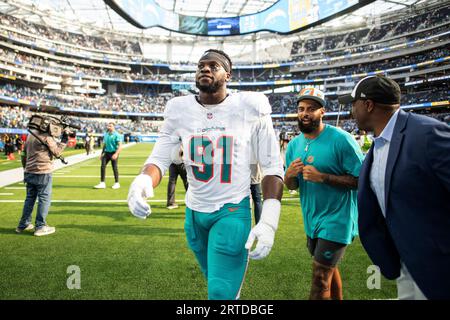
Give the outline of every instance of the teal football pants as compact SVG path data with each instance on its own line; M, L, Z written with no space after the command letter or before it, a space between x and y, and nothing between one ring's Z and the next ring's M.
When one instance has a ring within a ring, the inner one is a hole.
M246 271L248 259L248 250L244 249L251 227L251 214L249 197L245 197L239 204L226 204L220 210L210 213L205 213L196 211L186 208L185 230L189 246L194 253L207 280L208 290L208 299L215 300L234 300L239 298L240 291Z

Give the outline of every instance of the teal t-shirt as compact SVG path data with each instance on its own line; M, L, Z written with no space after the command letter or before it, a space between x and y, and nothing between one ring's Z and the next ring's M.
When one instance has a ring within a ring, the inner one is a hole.
M103 141L105 148L105 152L116 152L119 146L119 142L122 142L122 136L116 131L112 132L114 133L105 132Z
M350 244L354 237L358 235L357 217L357 190L335 187L322 183L317 183L303 180L302 174L298 178L299 190L305 230L306 234L312 238L320 238L341 243ZM311 165L321 172L336 175L350 175L358 177L363 159L363 155L359 146L353 137L343 130L326 124L324 129L318 137L311 140L307 139L301 134L289 142L286 153L286 168L297 158L301 159L305 165Z

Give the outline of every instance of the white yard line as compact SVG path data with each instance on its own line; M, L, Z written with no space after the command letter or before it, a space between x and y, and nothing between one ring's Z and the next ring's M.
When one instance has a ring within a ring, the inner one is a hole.
M82 162L93 159L98 157L101 151L99 149L87 157L85 154L80 154L69 156L65 159L68 161L68 165L64 165L59 160L54 162L54 171L61 169L64 171L68 171L72 169L68 169L71 165L82 164ZM0 187L14 184L23 180L23 168L19 166L19 168L2 171L0 171ZM123 146L123 148L127 148L136 144L131 143Z
M100 179L100 175L53 175L53 178L91 178L95 178ZM134 178L138 175L119 175L119 178ZM114 176L106 176L106 178L114 178Z
M3 189L12 190L24 190L27 188L25 187L6 187Z
M5 196L14 195L14 193L0 193L0 196Z
M143 163L142 165L126 165L118 164L119 169L121 167L143 167ZM101 165L85 165L82 167L99 167L100 169Z
M54 179L55 177L62 178L95 178L99 179L101 177L98 175L57 175L53 175ZM119 178L134 178L138 175L119 175ZM114 178L114 176L108 176L107 174L106 178ZM166 176L163 176L163 178L168 178L167 174Z

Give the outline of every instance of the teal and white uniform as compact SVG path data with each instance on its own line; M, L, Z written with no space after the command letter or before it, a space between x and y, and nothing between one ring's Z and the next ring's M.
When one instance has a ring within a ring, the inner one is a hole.
M319 238L345 244L350 244L354 237L358 235L357 218L357 190L336 187L321 183L317 183L303 180L302 174L298 178L300 198L303 216L305 231L310 238ZM317 138L309 140L302 134L293 139L288 145L286 153L286 168L296 159L300 158L305 165L312 165L320 172L336 175L351 175L358 178L361 165L363 161L363 155L359 146L353 137L348 133L338 128L326 124L324 129Z
M248 257L248 253L244 246L251 228L250 207L248 201L250 194L251 163L259 163L263 174L284 177L283 166L270 115L271 107L266 96L260 93L241 92L231 94L221 103L211 108L206 108L198 102L193 95L173 98L168 102L165 111L165 120L160 132L160 136L146 164L151 163L159 167L163 174L170 165L181 144L183 145L183 161L186 167L189 185L186 195L186 216L185 229L189 246L193 250L208 281L208 298L213 299L236 299L239 295L240 289L244 276Z

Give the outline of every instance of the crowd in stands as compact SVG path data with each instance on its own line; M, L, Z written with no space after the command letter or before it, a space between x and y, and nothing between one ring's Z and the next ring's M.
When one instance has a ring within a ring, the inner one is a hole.
M168 74L162 73L152 73L151 70L146 70L146 73L142 73L113 69L86 67L78 65L68 65L44 58L40 56L35 56L23 54L16 51L0 48L0 63L5 62L17 68L22 68L36 72L51 73L58 75L69 75L75 78L102 78L128 80L143 80L166 81L194 81L194 73L172 73Z
M295 119L292 121L284 121L276 120L274 119L273 123L274 129L278 134L282 132L286 132L297 133L298 131L298 123L296 119Z
M157 113L162 114L164 111L166 103L173 95L167 95L152 96L146 95L120 96L119 95L93 98L85 97L74 99L70 99L59 97L57 97L48 103L55 106L76 109L82 109L100 111L108 111L144 113Z
M109 122L114 122L118 131L122 133L138 132L143 133L151 133L158 132L162 124L162 121L145 121L147 120L138 121L115 119L117 120L107 119L100 119L82 118L70 116L71 122L72 123L81 127L81 132L91 132L100 134L106 131L106 127ZM4 105L0 105L0 128L23 129L27 129L28 122L34 112L18 107L12 107Z
M25 128L31 115L31 113L19 107L9 107L0 105L0 128L15 128L20 129Z
M401 67L448 56L450 55L450 49L447 47L441 47L411 56L404 56L361 64L355 64L343 67L336 67L330 66L330 68L319 72L317 70L300 72L293 74L289 73L283 74L277 74L275 78L266 73L262 73L257 75L249 71L240 70L239 72L234 72L232 76L232 81L244 81L251 82L255 81L297 79L313 79L319 77L331 77L349 75L379 70L383 70ZM82 68L86 75L97 76L103 78L109 78L133 80L148 80L171 81L195 81L195 73L150 74L143 74L123 71L119 71L103 69L92 69ZM376 59L372 55L370 59ZM324 62L319 64L323 66Z
M417 104L426 102L445 101L450 100L450 91L448 88L443 90L439 88L432 87L430 90L415 92L413 91L407 94L402 96L401 102L405 105Z
M442 8L428 11L420 14L414 13L409 18L380 25L370 24L364 29L321 38L313 37L304 41L293 42L291 53L295 60L303 61L325 57L324 51L336 49L343 49L333 54L326 53L327 58L335 55L344 55L355 52L368 51L386 46L385 42L377 44L370 44L374 41L387 40L393 37L439 25L448 20L449 16L448 8ZM62 43L39 41L39 45L43 44L51 52L75 52L82 56L96 56L107 62L109 58L130 59L134 61L161 63L162 61L144 59L138 40L110 38L106 36L91 36L79 33L74 33L44 25L31 22L24 19L19 19L8 15L0 14L0 25L7 26L27 32L34 36L29 36L13 31L2 31L11 39L21 40L31 43L35 43L39 40L35 36L53 41L58 41ZM145 79L154 80L156 76L130 73L124 75L120 71L116 76L113 72L106 75L110 77L116 77L134 79ZM415 39L414 34L405 38L396 40L396 43L406 42ZM370 43L363 47L351 47L358 44L362 44ZM417 35L418 38L425 37L428 33ZM444 26L439 30L446 31L448 26ZM295 56L299 54L303 54L297 60ZM179 64L191 64L186 61ZM158 79L161 80L162 75L157 75ZM95 52L91 50L100 50L103 52ZM69 47L63 43L74 45ZM121 54L129 54L125 58ZM436 35L438 30L433 30Z
M414 15L408 19L404 19L386 24L384 24L379 28L374 28L375 32L370 33L369 38L369 42L380 40L387 35L395 36L410 33L414 31L424 29L429 27L443 22L448 21L449 15L448 7L441 7L440 9L428 11L419 15L412 13Z
M181 92L177 91L157 95L153 94L125 95L114 94L114 95L90 97L86 95L79 95L75 96L71 95L56 94L42 89L33 89L23 86L19 87L9 84L0 85L0 95L30 101L36 105L43 105L67 109L81 109L99 111L109 111L143 113L152 113L163 114L167 101L177 95L181 95ZM409 105L418 103L442 101L449 100L450 90L431 86L426 89L418 90L414 89L402 95L401 105ZM274 114L296 113L296 93L275 93L268 95L272 108ZM335 112L341 109L335 97L328 97L326 109L329 112ZM342 111L348 111L347 105Z
M8 83L5 84L1 85L0 86L0 95L12 98L19 99L23 99L31 102L35 102L38 101L43 94L43 90L39 89L33 89L28 87L22 86L19 87Z
M23 86L18 87L10 84L0 85L0 95L3 96L30 101L34 104L43 106L43 105L61 108L78 109L101 111L116 111L142 113L163 113L167 101L176 95L170 93L155 95L144 94L134 95L117 95L90 97L86 95L79 95L75 96L71 95L58 94L42 89L34 89Z
M413 39L403 39L394 42L390 41L387 41L377 45L369 44L363 47L349 48L331 53L327 53L324 51L304 55L292 58L302 67L321 66L326 65L331 66L350 62L354 62L355 59L363 60L368 58L373 59L377 58L379 59L384 57L388 54L393 55L391 54L401 55L405 48L410 48L413 46L406 44ZM414 48L428 47L432 44L438 44L449 39L449 35L440 33L436 31L434 34L440 36L426 41L414 43ZM417 39L423 39L428 36L424 34ZM358 56L351 55L355 53L364 53ZM403 46L393 48L392 46L402 44Z
M0 48L0 52L1 62L8 63L15 66L17 68L22 68L33 71L38 72L52 73L61 75L62 74L71 74L79 77L84 76L85 69L77 66L71 65L71 66L58 63L54 61L45 59L40 56L25 55L16 51Z
M74 78L82 78L89 77L98 79L148 80L171 81L194 81L194 72L179 73L175 72L168 74L158 72L154 73L148 68L144 73L134 71L124 71L116 69L85 67L77 65L68 65L38 56L27 55L6 48L0 49L0 61L8 62L16 67L20 67L43 73L68 74ZM348 75L357 73L388 69L412 64L441 57L448 56L450 52L447 46L424 52L410 56L404 56L371 63L355 64L345 67L334 67L342 61L332 62L308 63L305 67L317 64L321 66L327 64L331 66L328 70L328 74L333 75ZM274 80L276 79L269 79L267 74L263 73L255 77L254 73L245 70L241 70L233 74L233 81L255 81ZM298 78L305 79L314 78L318 70L296 73L293 77L290 73L277 75L276 80ZM313 44L317 42L327 42L323 39L311 39L306 42L308 52L314 50ZM4 16L0 15L0 22L6 19L7 22L15 21L20 24L28 25L28 23L9 16ZM441 10L432 11L436 13L433 17L437 19L447 13ZM385 52L380 52L366 57L374 60ZM335 42L342 38L347 38L344 36L335 36L334 40L330 40L333 45L338 46ZM43 26L31 24L40 32L40 28L48 28ZM310 58L302 56L302 61L308 61ZM357 34L362 35L361 31L355 31ZM369 49L376 48L376 45L372 45ZM379 45L386 46L386 42ZM322 45L317 48L324 49ZM101 44L107 40L98 42ZM427 44L427 42L420 44L423 45ZM341 50L340 55L344 54Z
M401 105L409 105L427 102L448 101L450 96L450 90L443 90L439 88L430 87L430 89L419 91L418 92L412 91L409 93L402 95L401 101ZM297 112L296 93L279 93L269 95L269 100L272 106L273 113L278 114L284 114L295 113ZM328 97L327 99L326 112L334 112L339 111L340 106L335 97ZM349 106L345 106L341 111L349 111Z
M360 45L364 47L354 48L345 53L351 53L371 50L379 48L386 44L382 43L378 45L372 44L368 46L366 44L372 42L387 39L436 26L444 22L449 20L449 11L447 7L442 7L438 9L429 11L418 15L414 14L406 19L380 25L372 24L368 25L368 27L361 30L357 30L347 33L329 36L321 38L313 38L302 41L294 42L291 51L291 55L318 53L323 51ZM415 40L414 36L409 36L408 41ZM422 34L420 37L428 36ZM305 59L302 55L301 59Z
M0 62L5 62L16 67L21 67L29 70L46 74L50 72L56 75L68 75L74 78L78 78L111 79L134 80L173 81L188 81L193 82L195 78L195 72L176 73L153 73L148 69L143 73L113 69L86 67L71 65L67 65L50 60L45 59L41 57L22 54L15 51L0 48ZM450 49L446 46L430 50L411 56L403 56L386 60L375 61L370 63L358 64L342 67L334 67L331 64L329 69L325 69L321 71L321 77L339 76L372 71L389 69L409 65L450 55ZM262 73L256 76L252 72L245 70L240 70L233 73L232 81L254 81L275 80L270 74ZM277 74L276 80L284 79L309 79L317 77L317 70L309 71L307 70L293 75L289 73L283 74ZM319 66L326 65L322 61ZM371 56L372 61L377 57Z
M367 63L355 64L347 66L335 67L330 66L330 68L321 70L320 75L318 77L319 72L316 70L307 70L295 73L291 78L298 79L304 79L325 78L357 74L368 72L373 72L379 70L386 70L401 67L417 64L417 63L436 59L442 57L446 57L450 55L450 50L447 46L408 56L404 56L383 60L375 61ZM251 77L239 80L243 81L252 81ZM408 69L397 71L398 72L406 72L410 70Z
M138 42L131 42L124 39L121 41L114 39L109 39L105 37L96 37L83 34L73 33L43 25L30 22L25 19L18 19L12 16L2 14L0 17L0 24L12 27L19 30L28 32L33 35L38 35L43 38L50 40L63 42L71 44L79 48L100 50L110 52L119 52L137 56L142 54ZM50 50L63 52L67 50L73 51L77 51L77 49L73 47L69 48L55 43L48 43ZM28 37L25 35L18 35L20 34L11 32L7 33L12 37L21 37L23 40L34 41L35 37Z
M75 124L79 125L82 129L81 132L91 132L100 134L106 132L106 127L108 123L112 121L115 125L116 130L121 134L134 132L145 133L155 133L159 131L162 124L162 121L145 121L119 120L97 120L85 118L77 118L73 117L72 120Z

